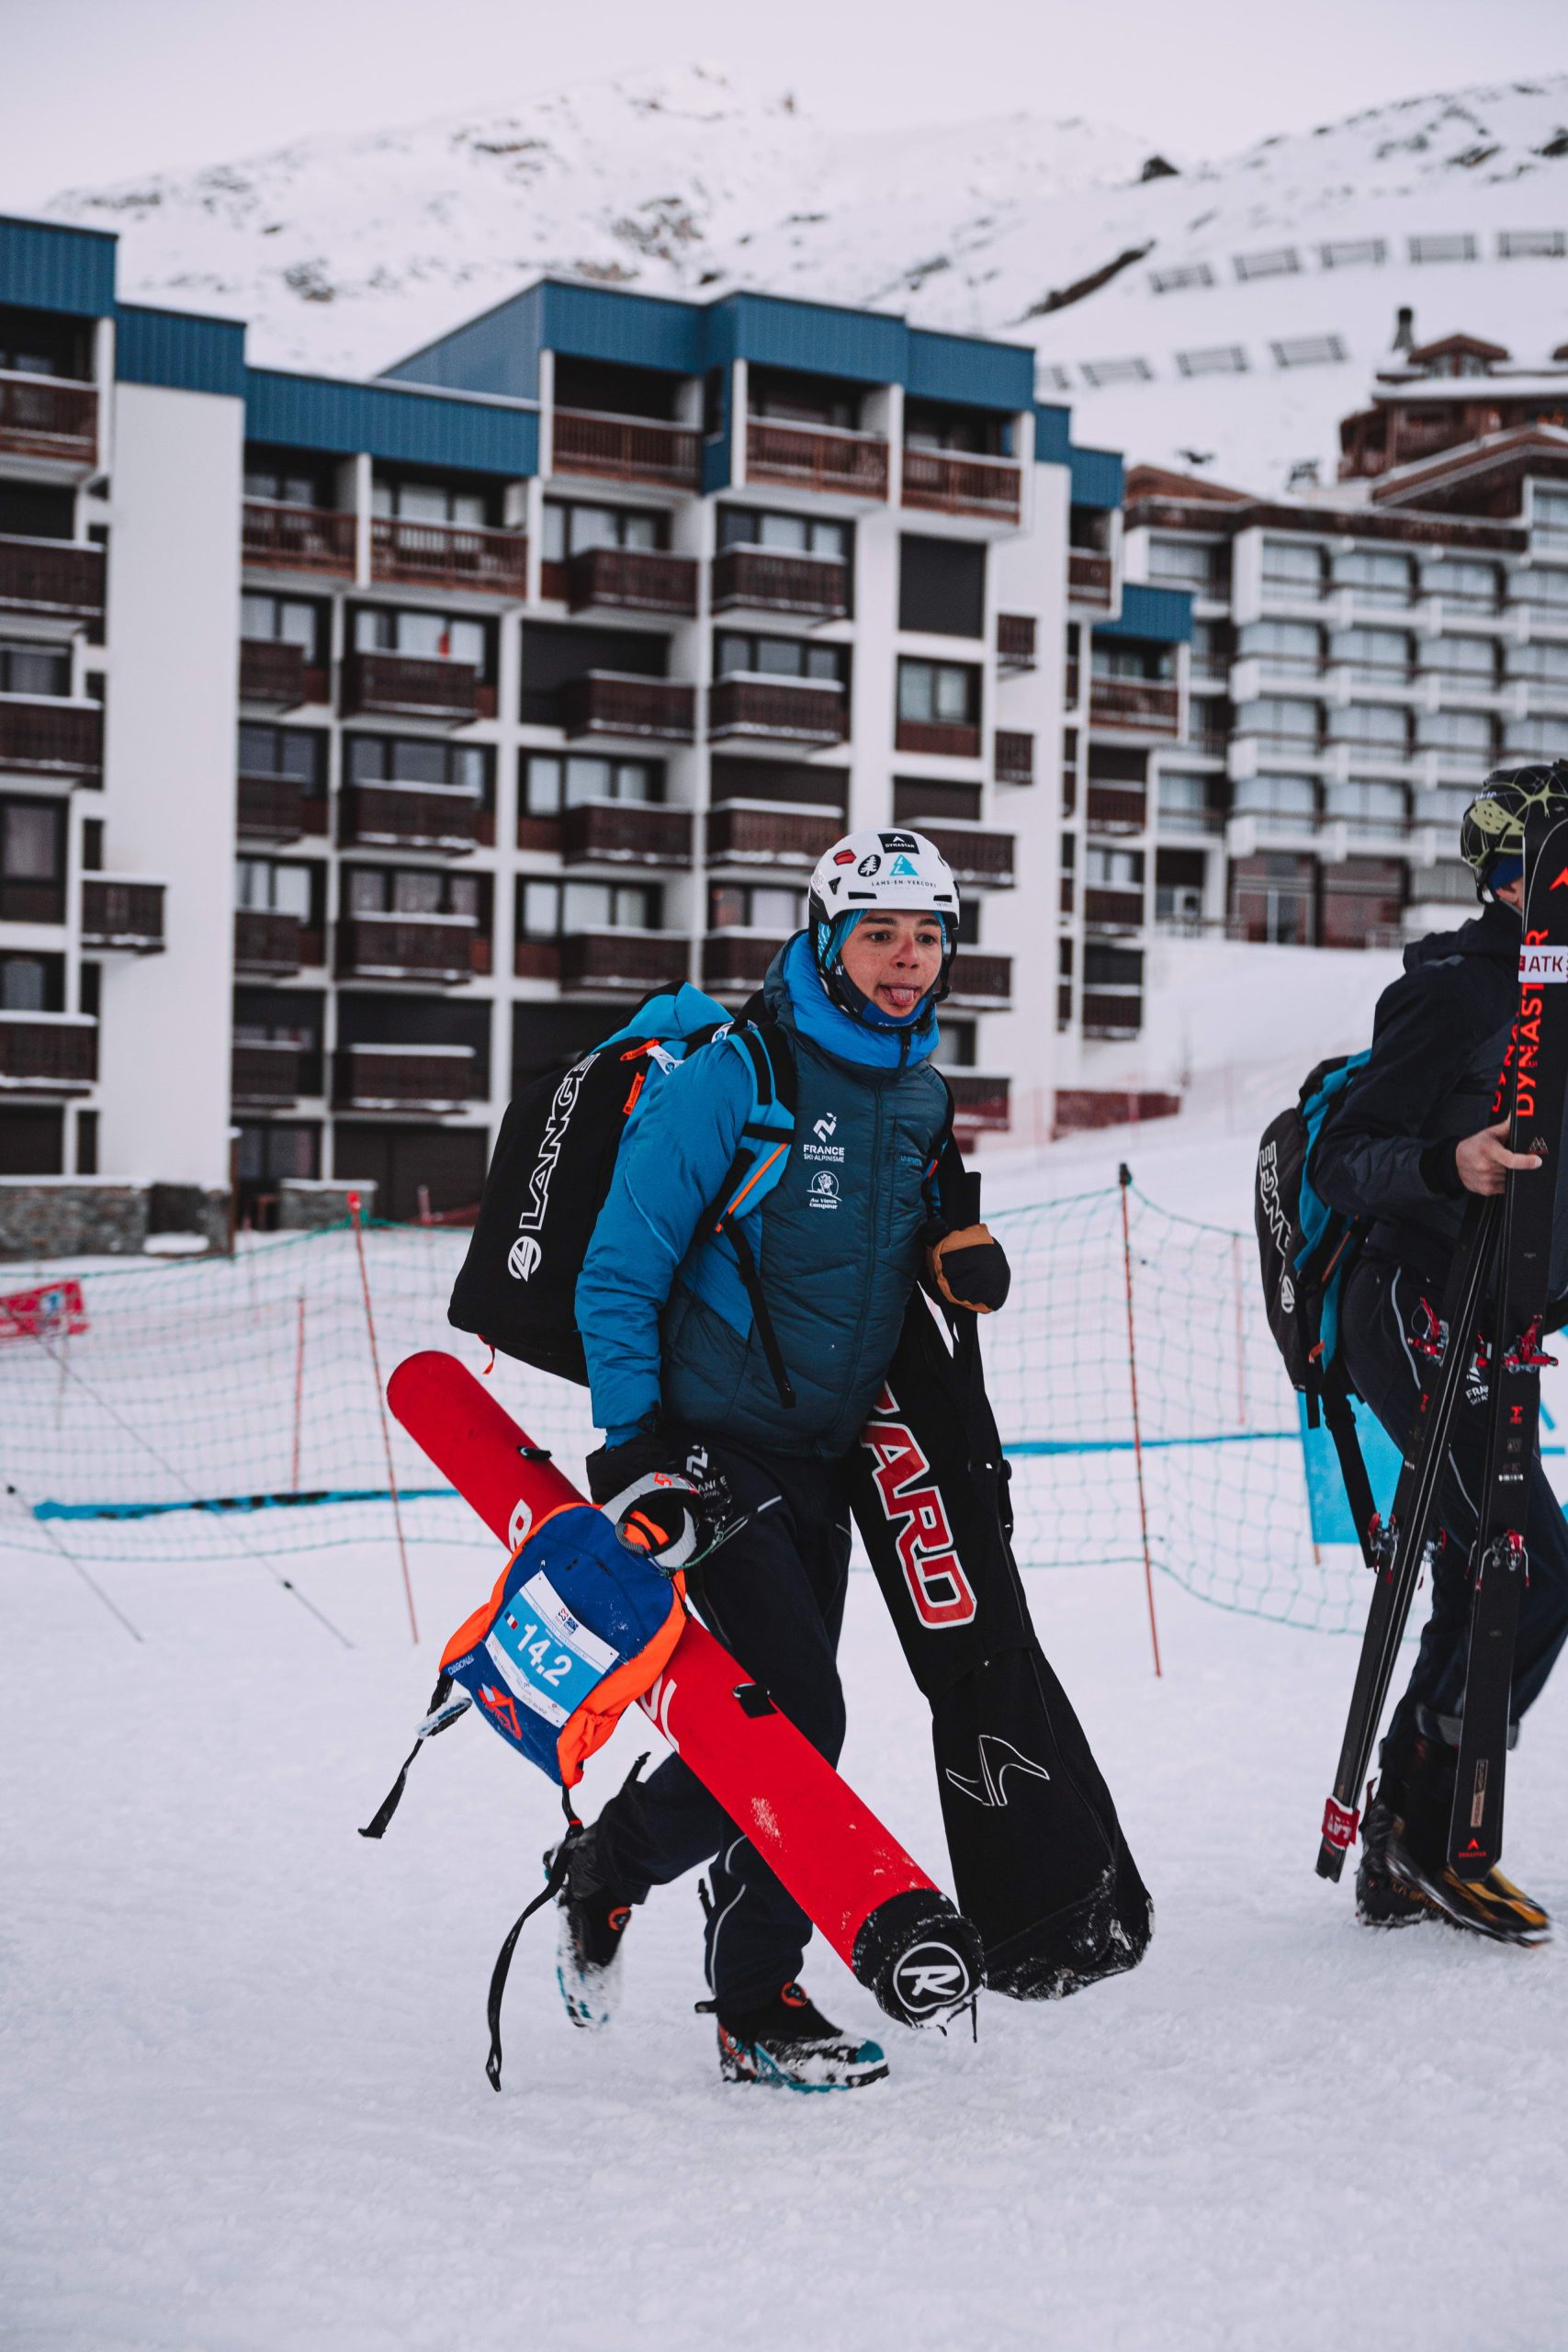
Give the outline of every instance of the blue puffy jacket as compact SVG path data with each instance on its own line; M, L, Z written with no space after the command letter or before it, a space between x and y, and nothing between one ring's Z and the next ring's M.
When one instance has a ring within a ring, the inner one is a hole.
M612 1444L626 1438L654 1408L682 1426L782 1453L837 1457L854 1444L885 1376L921 1261L930 1167L947 1122L947 1091L928 1059L938 1039L934 1018L914 1032L868 1028L833 1004L822 988L806 933L797 934L773 962L763 987L769 1011L789 1033L798 1076L795 1133L784 1176L745 1224L796 1403L784 1407L768 1368L732 1249L726 1238L692 1238L727 1177L751 1101L751 1081L739 1052L721 1040L700 1049L668 1075L633 1118L577 1287L576 1310L589 1372L594 1416Z

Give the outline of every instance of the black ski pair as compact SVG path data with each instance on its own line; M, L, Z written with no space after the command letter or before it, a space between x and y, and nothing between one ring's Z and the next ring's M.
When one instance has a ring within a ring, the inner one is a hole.
M1333 1792L1326 1804L1317 1863L1318 1874L1337 1880L1358 1826L1357 1801L1365 1780L1402 1637L1428 1545L1460 1395L1472 1369L1488 1384L1484 1466L1471 1565L1472 1605L1455 1795L1449 1836L1449 1867L1464 1882L1483 1881L1500 1860L1515 1645L1521 1588L1529 1565L1523 1535L1525 1502L1540 1419L1540 1337L1550 1301L1550 1258L1559 1152L1568 1096L1568 1002L1548 992L1568 983L1568 820L1554 825L1529 854L1521 941L1520 999L1507 1068L1510 1150L1540 1157L1540 1170L1509 1171L1503 1194L1470 1203L1443 1299L1440 1365L1420 1396L1386 1526L1352 1494L1364 1553L1376 1578Z

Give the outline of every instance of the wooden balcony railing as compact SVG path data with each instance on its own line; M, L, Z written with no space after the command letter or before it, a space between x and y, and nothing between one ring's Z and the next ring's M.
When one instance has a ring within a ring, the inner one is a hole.
M1093 676L1090 683L1089 723L1091 728L1174 737L1179 732L1179 690L1175 684L1113 677Z
M844 831L841 812L781 808L766 805L726 804L711 810L707 822L706 853L708 865L751 865L809 870Z
M1093 609L1109 609L1112 601L1113 570L1111 556L1071 547L1068 551L1068 601L1073 605Z
M0 1088L9 1085L61 1090L84 1088L95 1083L97 1072L97 1023L89 1015L0 1011Z
M943 1072L953 1097L955 1127L967 1133L1006 1131L1010 1125L1010 1080L1006 1077L984 1075L976 1072L948 1069Z
M39 923L62 925L67 920L66 888L63 877L32 878L0 873L0 922Z
M960 882L1009 888L1014 881L1015 838L1011 834L930 823L919 828L936 846Z
M695 687L684 682L594 669L567 682L560 690L560 711L566 733L573 737L600 735L681 741L692 741L695 723Z
M93 385L39 375L0 371L0 452L61 464L89 472L96 466L97 448L97 391Z
M1032 786L1034 781L1034 739L1032 733L1014 730L998 729L995 738L995 775L998 782L1020 786Z
M278 1105L292 1102L306 1090L304 1064L306 1049L303 1040L299 1038L235 1040L231 1046L231 1087L233 1102L262 1105Z
M55 540L6 537L0 538L0 606L76 618L96 618L104 609L104 568L102 548Z
M240 700L278 708L292 708L307 703L324 702L327 698L326 671L310 663L303 646L281 640L242 639L240 646Z
M0 769L85 780L102 773L102 707L47 699L0 699Z
M305 930L298 915L266 910L239 910L235 916L234 957L237 968L280 975L297 972L304 960Z
M749 990L760 985L784 942L781 935L761 935L735 929L710 933L702 944L702 974L704 985L732 990Z
M1037 625L1035 616L1001 613L997 616L997 651L1000 669L1017 672L1032 670L1036 666L1036 645Z
M1084 1035L1100 1038L1129 1037L1139 1034L1142 1022L1142 993L1122 995L1102 990L1086 989L1082 999L1081 1020Z
M474 848L479 833L479 804L473 794L459 788L384 783L348 784L343 795L343 826L344 844L370 846L393 845L458 854Z
M618 930L567 933L558 943L560 981L563 987L646 991L662 986L677 986L688 977L688 943L683 935Z
M1010 957L960 950L954 955L951 988L952 1001L956 1004L999 1008L1010 1003L1012 992L1012 966Z
M1091 782L1088 788L1086 814L1089 829L1093 831L1116 833L1140 831L1145 828L1147 813L1147 796L1142 787L1099 785Z
M700 437L694 428L658 421L557 408L553 414L552 467L557 474L590 475L600 479L646 482L691 492L699 487Z
M1103 930L1140 930L1144 922L1144 898L1141 890L1089 887L1084 892L1084 911L1086 922L1089 927Z
M114 877L97 874L86 874L82 882L82 944L98 949L128 949L142 955L164 949L164 884L161 881Z
M841 684L734 674L716 680L709 689L708 727L712 738L753 737L813 744L829 744L846 740L849 730L847 695Z
M694 558L651 549L602 546L581 550L567 565L567 599L573 612L595 606L687 616L694 615L697 607L697 565Z
M715 557L712 571L713 606L716 611L738 607L797 614L814 618L838 617L848 612L848 567L841 558L798 554L739 544L723 549Z
M479 717L494 715L493 689L482 689L475 665L464 662L380 651L362 651L352 654L344 665L344 707L347 712L433 718L453 726L469 724Z
M981 736L978 725L953 720L919 720L900 717L896 720L896 749L919 754L931 754L977 760L981 748Z
M472 1046L377 1043L351 1045L339 1049L335 1057L333 1100L339 1108L439 1111L461 1109L485 1091L477 1055Z
M323 795L308 796L299 779L275 775L242 775L237 779L237 832L252 838L285 842L298 839L306 834L325 832L327 803Z
M1064 698L1066 706L1070 709L1077 706L1079 698L1080 680L1080 666L1077 658L1068 658L1065 663L1064 683Z
M691 865L693 818L690 808L626 801L592 801L567 808L560 821L560 854L566 865L588 863L682 868Z
M277 570L353 579L356 561L356 518L352 512L247 499L243 509L243 562L251 570Z
M876 436L823 426L806 426L750 416L747 421L746 469L748 483L773 483L875 501L886 500L889 477L888 445Z
M474 952L487 945L472 918L456 915L351 914L339 922L338 933L339 969L344 978L426 978L450 985L469 979L485 959Z
M1017 522L1021 511L1021 468L1016 460L977 457L906 446L902 463L902 503L908 508L970 514Z
M521 601L526 594L526 540L523 532L436 523L400 517L375 516L371 525L371 571L374 581L468 592Z

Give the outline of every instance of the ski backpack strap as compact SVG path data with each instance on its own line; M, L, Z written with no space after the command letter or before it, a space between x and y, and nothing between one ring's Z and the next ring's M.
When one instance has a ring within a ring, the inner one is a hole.
M795 1060L787 1035L755 997L733 1025L721 1034L748 1064L753 1096L737 1150L717 1193L701 1219L694 1238L723 1236L729 1241L751 1309L764 1356L782 1406L793 1409L796 1400L767 1306L755 1255L742 1220L752 1215L784 1174L794 1136L797 1096Z

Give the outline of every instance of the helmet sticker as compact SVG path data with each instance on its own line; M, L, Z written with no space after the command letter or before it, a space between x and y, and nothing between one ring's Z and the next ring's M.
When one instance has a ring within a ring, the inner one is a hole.
M879 854L872 854L861 858L856 869L861 876L869 878L874 876L880 871L882 860Z

